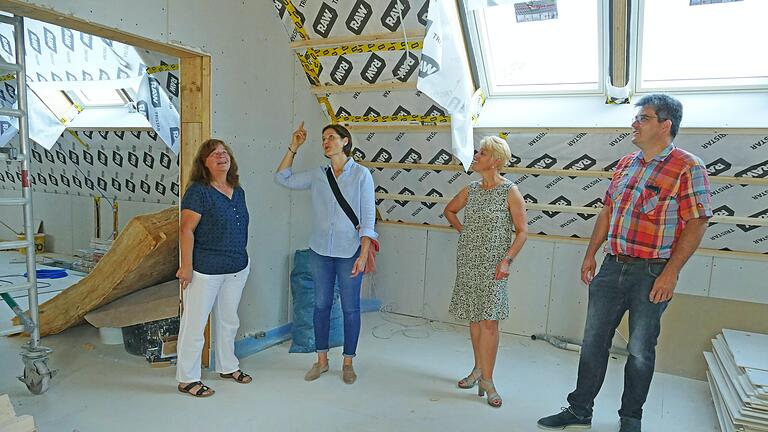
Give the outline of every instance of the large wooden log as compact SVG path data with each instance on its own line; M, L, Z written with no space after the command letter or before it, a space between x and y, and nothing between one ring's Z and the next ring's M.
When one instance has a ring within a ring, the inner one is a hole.
M178 208L172 207L156 213L134 217L126 226L114 242L111 248L88 275L53 298L40 305L40 335L45 336L59 333L70 327L84 322L84 316L90 311L135 291L174 279L178 266Z

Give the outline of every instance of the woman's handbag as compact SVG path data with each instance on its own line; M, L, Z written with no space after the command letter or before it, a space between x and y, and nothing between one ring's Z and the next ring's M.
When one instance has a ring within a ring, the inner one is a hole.
M333 193L337 201L356 229L359 230L359 220L349 204L341 193L331 167L326 167L325 173ZM376 271L376 266L375 259L376 255L380 249L380 245L375 239L371 239L371 243L368 249L368 254L366 258L366 263L364 271L364 275Z

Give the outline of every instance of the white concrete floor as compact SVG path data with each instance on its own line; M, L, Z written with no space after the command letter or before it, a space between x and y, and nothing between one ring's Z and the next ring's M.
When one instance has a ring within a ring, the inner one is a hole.
M486 431L524 432L536 430L536 418L559 411L575 382L578 354L523 337L502 335L495 380L505 404L499 409L490 408L473 390L459 390L454 383L473 366L467 328L457 326L413 327L404 335L402 327L386 320L412 324L422 322L399 315L365 314L356 367L360 379L352 386L340 382L340 349L331 350L331 371L312 383L303 381L303 376L314 360L314 355L289 354L287 342L242 360L241 367L255 377L249 386L222 380L212 373L204 373L204 381L218 392L209 399L197 399L177 393L173 368L152 369L143 359L126 353L121 346L101 345L95 329L85 325L43 340L55 350L50 364L59 371L49 392L33 397L15 377L23 368L18 353L22 338L0 338L0 393L9 393L18 414L33 414L40 432L201 431ZM644 432L704 432L719 430L707 383L657 373L645 409ZM610 364L606 382L596 402L592 431L616 431L623 372L623 359L613 359Z

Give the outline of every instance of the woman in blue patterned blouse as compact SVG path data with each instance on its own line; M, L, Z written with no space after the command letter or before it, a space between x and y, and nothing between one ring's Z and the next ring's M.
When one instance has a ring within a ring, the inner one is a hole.
M315 288L314 326L317 361L305 375L305 380L313 381L329 369L327 354L329 346L330 314L334 293L335 281L339 284L344 326L344 343L342 373L343 382L353 384L357 376L351 363L355 355L360 331L360 293L362 278L371 241L378 237L374 230L375 216L375 204L373 179L368 169L351 160L352 138L348 130L340 125L327 125L322 132L322 147L325 156L330 159L330 166L294 173L291 168L295 156L306 140L307 134L303 122L292 136L292 141L274 176L277 183L291 189L311 189L313 220L312 233L309 244L311 252L310 262ZM359 220L359 226L355 227L336 199L326 169L330 169L340 191Z
M252 381L251 377L239 369L239 363L234 352L234 341L239 325L237 311L243 289L249 273L249 260L246 250L249 217L243 189L239 185L238 167L230 149L222 140L210 139L202 144L194 161L189 184L181 203L180 242L181 260L177 275L183 291L183 306L177 348L178 357L176 377L179 391L198 397L212 396L214 391L200 381L201 369L201 352L204 341L203 332L209 315L213 309L216 368L222 377L246 384Z

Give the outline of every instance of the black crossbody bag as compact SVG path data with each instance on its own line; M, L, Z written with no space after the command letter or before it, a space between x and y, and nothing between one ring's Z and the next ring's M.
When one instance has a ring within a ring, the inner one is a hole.
M330 166L325 169L327 179L333 193L339 205L352 223L356 230L359 230L360 223L358 218L340 190L332 169ZM368 251L368 255L366 259L365 274L376 271L375 257L380 248L379 242L372 238Z

